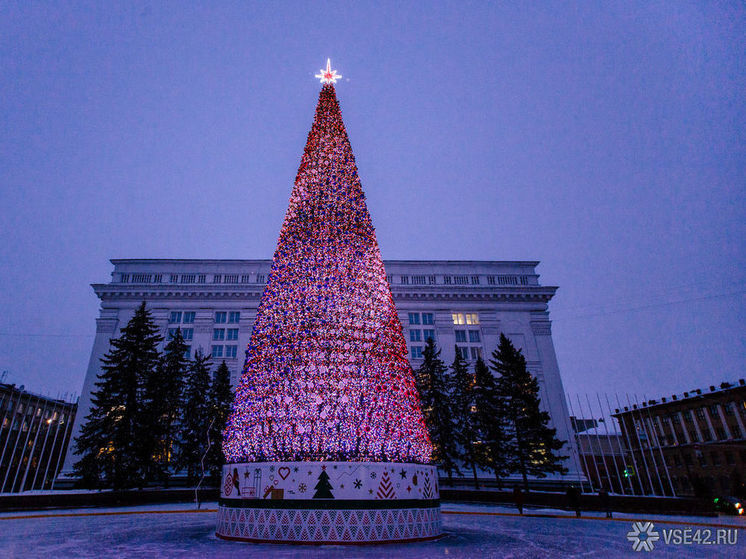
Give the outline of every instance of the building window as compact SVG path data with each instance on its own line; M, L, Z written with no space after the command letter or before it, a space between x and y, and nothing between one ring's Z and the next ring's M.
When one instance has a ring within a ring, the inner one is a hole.
M696 408L695 412L698 419L703 419L705 418L704 407L698 407L700 408Z
M433 329L426 329L424 330L423 331L423 337L425 341L431 339L436 342L435 334L435 330Z
M482 348L480 347L472 347L470 348L471 358L472 360L476 360L482 358Z
M162 274L155 274L154 276L153 283L161 283L162 281Z
M400 276L400 283L404 285L408 285L409 283L409 276L405 276L404 275Z
M528 276L520 276L520 281L521 285L528 285Z
M190 359L191 355L191 346L189 345L185 347L184 358L186 359Z
M469 352L467 347L461 346L456 346L456 353L461 359L468 360L469 358Z
M237 284L238 282L238 275L236 274L226 274L224 278L224 283L231 284Z
M202 284L206 283L206 275L204 274L199 274L198 277L197 283Z
M132 274L132 283L150 283L151 281L152 275L150 274L144 274L141 273L137 274Z
M226 323L227 316L227 312L221 311L215 313L215 323L220 323L218 324Z
M476 325L480 324L478 314L476 313L467 313L466 316L466 324L469 325Z
M409 313L408 316L409 324L414 325L419 325L420 323L420 314L418 313Z
M216 328L214 329L213 330L213 338L211 338L215 341L221 341L225 339L225 329L223 328Z
M225 357L228 358L236 358L237 354L237 346L235 345L226 345L225 348Z
M170 314L169 323L176 324L181 323L182 316L182 312L180 311L172 311Z
M186 324L190 324L194 323L195 317L195 312L193 311L183 312L183 323Z
M724 412L726 416L730 416L734 415L733 407L733 403L728 402L723 405Z
M409 349L411 350L411 358L414 359L421 359L422 357L422 347L420 346L413 346Z
M464 330L455 330L455 341L458 342L466 342L466 331Z
M474 285L479 285L480 283L480 281L479 276L475 275L473 276L471 276L471 284Z
M418 275L416 276L412 276L412 284L415 285L425 285L426 283L426 276L422 275Z
M182 329L182 336L185 341L192 341L193 339L193 335L194 329L192 328L184 328L186 329Z
M489 275L491 276L487 276L487 279L488 285L495 285L496 283L496 279L494 275Z
M250 275L248 274L245 274L241 275L241 282L242 284L249 283L250 281Z
M220 274L217 274L213 275L213 282L214 284L218 284L222 283L222 275Z
M452 318L454 326L455 325L462 325L466 323L465 318L463 313L452 313Z
M707 460L705 455L703 454L705 453L702 453L697 456L699 464L703 468L708 466Z
M182 274L181 277L181 283L187 284L191 284L196 282L196 274Z
M480 336L480 332L477 330L469 330L469 342L472 343L480 343L481 341Z
M213 345L212 348L212 353L211 353L213 358L218 358L223 357L223 345Z
M168 341L172 340L175 336L178 329L179 328L169 328L167 334L167 339Z
M393 283L393 275L389 274L390 275L386 275L386 280L389 284Z
M413 342L420 342L422 341L421 336L421 330L416 329L414 330L410 330L410 341Z
M447 285L451 285L452 281L452 278L453 277L445 275L447 276L443 276L444 284Z
M431 285L436 285L436 277L435 275L431 275L429 276L428 277L428 284Z
M716 432L718 440L726 440L726 435L725 430L721 427L716 427Z
M456 275L458 276L454 276L454 283L457 285L468 285L469 281L469 280L468 276L462 275Z
M256 282L259 284L261 284L265 283L265 278L264 274L257 274L257 278Z
M129 283L130 275L128 274L120 274L120 282L123 283Z
M179 277L178 274L170 274L170 276L169 280L171 284L177 284L178 282Z
M231 329L227 329L226 338L226 340L233 341L238 340L238 329L236 328L229 328Z
M434 323L434 317L433 313L422 313L422 324L425 325L433 325Z
M240 317L240 311L230 311L228 317L228 323L235 324L239 323Z
M699 438L697 434L696 430L690 430L689 432L691 440L697 442L699 442Z

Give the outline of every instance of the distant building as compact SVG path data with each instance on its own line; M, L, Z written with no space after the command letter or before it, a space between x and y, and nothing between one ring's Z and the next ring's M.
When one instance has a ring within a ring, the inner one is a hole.
M384 263L408 346L410 361L415 369L422 361L422 351L428 338L432 336L442 351L442 358L447 364L454 360L456 350L471 363L480 356L487 357L497 348L500 333L507 335L518 348L522 348L530 371L539 381L542 407L549 413L560 440L569 441L562 453L571 457L565 463L571 479L578 479L577 454L570 426L564 392L551 335L548 305L558 288L540 285L535 261L435 261L397 260ZM96 334L80 399L80 413L72 432L76 437L90 408L90 395L101 369L101 359L109 349L109 339L118 336L140 303L145 301L162 335L166 338L180 328L192 354L199 348L211 355L216 365L225 360L231 373L231 382L235 386L239 379L258 306L271 266L271 260L129 260L113 260L112 282L92 286L101 303L100 315L96 322ZM69 475L76 457L68 452L62 476Z
M44 489L50 489L62 465L62 460L67 450L77 409L77 404L32 393L25 391L23 386L17 388L14 384L0 384L0 493L5 493Z
M624 494L630 491L625 481L625 460L626 448L621 434L612 421L608 426L605 420L585 419L571 417L571 423L575 432L575 437L582 469L587 478L592 492L606 487L610 492Z
M627 462L636 464L636 472L646 471L650 474L634 476L634 483L645 493L688 495L699 493L729 495L743 492L744 474L746 470L746 383L741 378L737 384L723 383L718 387L712 386L706 391L699 389L659 400L650 400L639 405L617 409L614 415L619 421L629 452Z

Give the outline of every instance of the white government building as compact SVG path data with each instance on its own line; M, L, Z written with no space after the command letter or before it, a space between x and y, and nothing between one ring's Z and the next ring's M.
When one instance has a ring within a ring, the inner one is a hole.
M529 369L539 380L542 406L550 415L559 439L569 441L562 452L568 455L566 479L578 479L577 455L562 383L551 335L548 304L558 288L540 285L535 261L441 261L391 260L384 263L409 349L410 362L415 369L421 362L421 353L427 338L433 335L446 365L451 363L457 350L470 362L481 356L487 359L497 346L500 332L506 334L524 353ZM72 436L79 436L82 422L89 413L91 393L101 369L101 359L109 349L109 339L119 336L138 306L145 301L164 338L180 327L192 354L198 349L212 354L215 367L225 360L231 372L231 381L234 387L239 380L257 309L271 265L268 260L115 259L111 282L91 285L102 303L95 336ZM70 476L76 457L69 450L61 476Z

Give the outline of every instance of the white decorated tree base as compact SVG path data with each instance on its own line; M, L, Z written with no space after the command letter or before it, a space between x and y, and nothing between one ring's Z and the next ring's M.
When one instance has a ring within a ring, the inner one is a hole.
M419 541L436 538L442 534L436 466L389 462L262 462L224 465L216 536L226 539L254 542L324 544L353 544Z

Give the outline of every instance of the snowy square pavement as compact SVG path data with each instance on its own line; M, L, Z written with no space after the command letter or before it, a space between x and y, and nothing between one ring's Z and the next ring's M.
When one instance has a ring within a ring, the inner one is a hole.
M215 537L216 503L207 503L196 513L193 505L177 504L101 509L86 509L7 513L0 513L0 557L25 559L38 558L131 558L176 557L244 558L267 557L311 559L316 557L333 558L438 558L486 558L633 557L746 557L746 519L730 517L713 518L648 515L643 518L654 522L656 530L686 528L717 531L721 525L737 530L737 545L666 545L662 537L651 552L635 552L626 537L634 520L643 519L640 515L616 514L614 521L606 521L597 512L579 519L564 511L545 509L526 509L526 513L542 516L514 516L515 510L507 507L448 503L442 504L445 537L433 542L363 546L296 546L226 542Z

